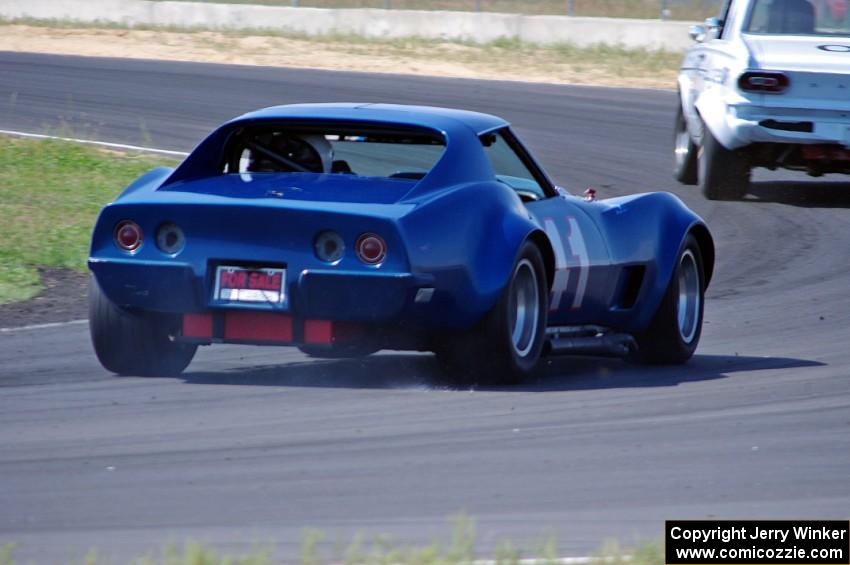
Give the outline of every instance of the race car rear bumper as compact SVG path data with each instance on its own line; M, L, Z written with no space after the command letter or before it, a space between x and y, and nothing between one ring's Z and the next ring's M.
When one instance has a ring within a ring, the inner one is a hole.
M420 289L427 289L431 287L432 277L418 276L407 273L360 273L314 270L305 270L300 273L297 283L297 311L303 316L322 319L361 321L377 321L388 320L399 316L409 307L416 305L416 296Z
M730 150L754 143L821 144L837 144L850 148L850 112L834 110L783 109L746 105L732 105L726 116L726 127L728 134L728 143L724 143Z

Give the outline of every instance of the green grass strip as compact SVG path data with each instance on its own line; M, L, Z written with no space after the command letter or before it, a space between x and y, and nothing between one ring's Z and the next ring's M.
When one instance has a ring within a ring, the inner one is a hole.
M524 548L505 540L498 543L493 553L481 554L475 551L476 532L474 520L464 517L452 518L452 532L450 542L436 540L426 546L404 546L386 536L378 536L366 542L362 535L357 535L347 543L341 540L334 541L321 531L309 529L303 532L299 555L282 555L270 544L254 544L252 550L236 555L225 554L208 545L190 541L180 545L168 545L129 562L135 565L273 565L278 564L305 565L522 565L527 558L537 565L560 565L558 545L552 536L543 538ZM587 565L664 565L663 547L657 543L642 543L630 550L624 550L617 542L609 542L591 556ZM14 565L14 545L0 546L0 565ZM82 561L70 561L90 565L117 562L101 560L96 549L91 549Z
M39 141L0 137L0 229L0 304L32 298L41 290L38 267L63 268L84 271L92 227L102 206L113 199L132 180L147 170L156 166L176 164L174 160L156 156L115 152L69 142L49 140Z

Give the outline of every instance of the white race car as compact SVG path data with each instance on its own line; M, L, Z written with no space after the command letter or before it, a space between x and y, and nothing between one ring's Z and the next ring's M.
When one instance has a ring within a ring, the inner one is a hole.
M678 78L680 105L677 113L674 137L674 177L684 184L698 184L708 199L739 199L748 191L751 170L756 167L802 170L813 176L829 173L850 173L850 0L725 0L718 18L709 18L704 25L692 26L690 32L697 44L686 53Z

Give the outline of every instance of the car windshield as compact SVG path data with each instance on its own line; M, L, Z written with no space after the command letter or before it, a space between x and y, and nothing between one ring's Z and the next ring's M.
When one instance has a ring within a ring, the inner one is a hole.
M752 33L787 35L850 36L850 0L755 0L752 7L746 31Z
M420 130L383 128L262 126L239 130L231 138L226 148L222 172L226 174L265 173L303 173L338 174L416 180L424 177L436 163L445 149L445 141L437 134Z

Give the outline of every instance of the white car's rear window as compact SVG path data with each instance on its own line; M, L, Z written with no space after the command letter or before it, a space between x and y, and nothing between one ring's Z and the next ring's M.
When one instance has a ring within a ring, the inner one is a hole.
M850 36L850 0L754 0L746 30L750 33L794 35Z

